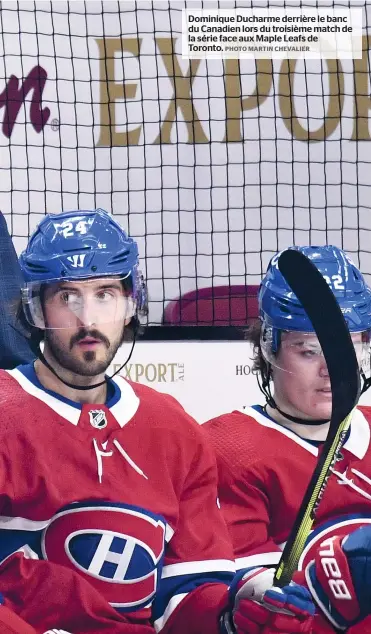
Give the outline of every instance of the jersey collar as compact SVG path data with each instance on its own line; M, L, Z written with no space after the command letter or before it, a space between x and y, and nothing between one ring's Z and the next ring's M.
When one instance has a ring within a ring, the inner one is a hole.
M80 417L82 408L81 404L70 401L55 393L52 393L44 389L38 381L32 381L30 377L25 375L20 369L16 368L15 369L6 371L20 386L23 390L49 407L59 415L74 425L77 425ZM134 415L139 407L140 401L130 384L123 377L117 376L112 380L115 385L118 396L111 406L105 404L122 428ZM94 406L99 407L99 403Z
M364 415L360 410L356 409L353 415L348 438L343 447L359 459L363 458L369 449L371 433L369 424ZM261 425L274 429L292 440L314 455L318 456L318 448L299 436L294 432L280 424L277 423L263 413L258 412L254 407L247 407L241 410L244 414L253 418Z

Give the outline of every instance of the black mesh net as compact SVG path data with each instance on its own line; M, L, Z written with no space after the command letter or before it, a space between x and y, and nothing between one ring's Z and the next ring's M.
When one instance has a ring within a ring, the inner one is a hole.
M367 31L370 18L370 1L320 1L320 6L361 6L364 12L363 60L225 60L189 61L181 58L181 9L202 6L202 2L78 2L67 2L2 2L0 12L0 203L18 252L25 247L30 232L46 212L101 207L111 212L138 242L150 299L148 324L240 324L254 314L256 287L273 253L292 244L335 244L344 248L367 276L371 276L371 231L370 73ZM269 6L267 1L248 2L207 2L208 8ZM299 2L270 2L276 6L298 6ZM301 4L312 7L319 3L306 1Z

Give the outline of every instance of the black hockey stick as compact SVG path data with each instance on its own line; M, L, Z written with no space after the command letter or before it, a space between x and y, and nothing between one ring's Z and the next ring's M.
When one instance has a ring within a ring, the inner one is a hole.
M282 253L278 261L278 267L302 305L313 326L321 346L327 364L332 390L332 412L328 434L321 453L298 512L295 522L285 546L275 574L274 584L281 587L289 583L296 569L310 531L319 505L331 473L330 469L337 459L351 421L352 414L360 395L360 372L354 347L348 328L336 299L330 287L313 263L300 252L293 250L287 250Z

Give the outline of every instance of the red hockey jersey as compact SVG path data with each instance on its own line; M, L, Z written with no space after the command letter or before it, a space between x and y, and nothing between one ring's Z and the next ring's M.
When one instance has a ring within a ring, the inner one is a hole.
M9 371L0 371L0 590L9 606L40 633L55 628L74 633L146 634L156 629L167 634L216 634L218 617L227 600L227 587L234 572L233 555L225 523L217 506L215 458L199 427L173 398L142 385L132 384L119 377L111 382L112 395L106 405L77 404L44 389L37 380L32 364Z
M261 407L257 406L220 416L202 425L216 451L219 475L219 496L222 509L228 524L234 545L237 570L252 566L277 565L317 461L319 448L276 422L265 414ZM318 510L313 530L299 565L300 570L313 558L313 550L325 536L329 537L333 534L348 534L364 523L371 523L371 460L370 431L371 407L359 407L355 412L347 440L341 452L341 459L336 463ZM371 634L371 618L348 631ZM314 632L334 631L330 625L319 619Z

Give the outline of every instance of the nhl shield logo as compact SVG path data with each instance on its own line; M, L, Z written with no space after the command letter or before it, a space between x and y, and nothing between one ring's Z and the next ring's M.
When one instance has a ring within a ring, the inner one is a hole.
M107 419L104 410L90 410L89 413L90 423L94 428L101 429L105 428L107 425Z

